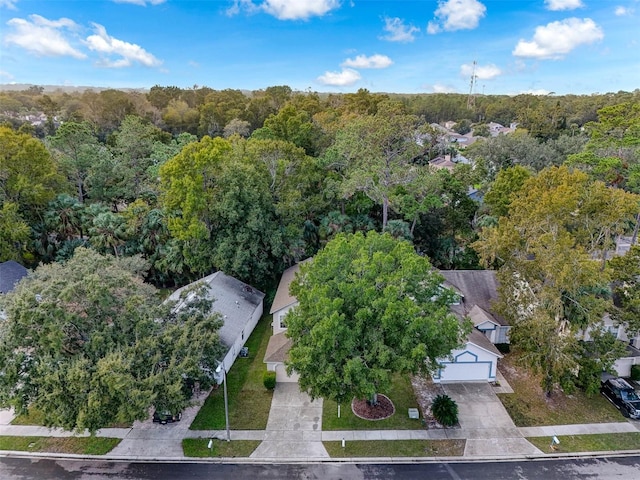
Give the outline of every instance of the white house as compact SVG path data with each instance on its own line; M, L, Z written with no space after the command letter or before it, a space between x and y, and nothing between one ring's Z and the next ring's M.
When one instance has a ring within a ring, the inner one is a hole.
M217 312L222 316L224 323L219 332L220 340L227 350L222 362L227 373L230 369L245 343L255 328L263 312L263 301L265 294L246 284L219 271L191 284L177 290L169 297L168 301L179 301L181 292L197 283L205 283L207 287L207 298L213 299L212 312Z
M459 302L451 306L451 310L461 319L468 318L473 322L473 329L467 338L463 347L452 351L450 357L439 360L441 367L433 376L434 383L449 382L469 382L474 381L491 382L496 380L498 359L504 357L495 346L494 343L508 343L508 332L510 327L503 318L493 312L492 303L497 297L497 280L494 271L486 270L456 270L454 271L439 271L445 279L444 286L451 288L458 294Z
M308 259L296 264L283 272L276 293L270 312L273 317L272 326L273 330L273 334L269 341L264 359L268 370L276 372L276 382L298 382L298 374L287 375L284 363L291 345L291 340L287 338L285 334L287 327L284 318L288 311L295 307L298 303L297 299L290 294L289 287L300 267L300 264L310 260Z
M627 377L631 375L631 367L634 365L640 365L640 334L632 335L621 325L616 325L609 315L605 313L601 326L615 336L617 340L627 343L626 354L615 362L613 367L618 376ZM590 328L582 334L585 341L590 340Z

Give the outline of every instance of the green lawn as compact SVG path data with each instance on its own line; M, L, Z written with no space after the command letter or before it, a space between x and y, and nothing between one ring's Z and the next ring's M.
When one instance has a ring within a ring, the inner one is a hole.
M208 448L209 438L191 438L183 440L182 444L185 457L223 457L227 458L234 457L249 457L261 442L257 440L236 440L229 442L222 440L213 440L211 449Z
M12 425L33 425L44 426L44 414L39 410L33 408L29 408L27 412L22 414L17 415L11 422Z
M116 438L96 437L31 437L9 436L0 436L0 450L8 450L38 452L63 453L95 455L104 455L113 449L121 440Z
M343 449L340 441L322 442L330 456L334 458L347 457L435 457L461 456L464 454L465 440L390 440L386 441L347 441Z
M395 414L386 419L374 421L361 419L353 414L350 402L341 405L341 417L337 419L337 405L335 401L325 400L323 406L322 430L358 430L407 429L419 429L423 428L421 421L417 419L409 419L408 414L408 408L417 408L418 404L410 380L408 376L394 375L391 388L388 392L383 392L394 404L396 410Z
M555 453L591 452L604 451L631 450L640 450L640 432L635 433L620 433L602 434L559 436L558 438L560 442L556 447ZM550 437L533 437L526 439L544 452L552 453L550 446Z
M231 429L238 430L260 430L266 428L273 392L265 389L263 382L263 375L266 370L266 365L263 361L269 339L272 331L271 326L272 316L264 315L245 344L249 349L249 358L237 358L233 366L227 375L228 387L229 421ZM221 386L210 394L189 428L195 430L215 430L225 428L225 418L223 388Z
M521 367L516 365L517 358L514 353L509 353L501 361L501 371L515 392L511 394L497 394L516 425L520 427L590 423L622 422L626 421L616 408L611 405L601 394L588 397L581 391L577 391L570 395L558 390L554 391L551 398L547 398L540 385L540 378Z

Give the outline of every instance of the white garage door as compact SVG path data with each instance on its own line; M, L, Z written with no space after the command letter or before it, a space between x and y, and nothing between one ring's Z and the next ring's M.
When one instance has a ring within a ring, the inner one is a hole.
M276 382L298 382L298 374L294 372L291 376L287 375L286 368L283 364L278 364L276 367Z
M449 363L445 364L445 368L441 372L440 382L459 381L488 381L489 378L491 363Z

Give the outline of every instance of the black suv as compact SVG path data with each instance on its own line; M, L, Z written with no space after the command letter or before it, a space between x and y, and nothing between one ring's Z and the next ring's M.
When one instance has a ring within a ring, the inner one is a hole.
M618 408L632 418L636 419L640 419L640 398L637 394L632 386L628 382L621 378L610 378L603 383L601 389L601 393L606 397Z
M160 424L164 424L176 422L181 420L181 413L173 414L167 410L155 410L153 416L153 422L159 422Z

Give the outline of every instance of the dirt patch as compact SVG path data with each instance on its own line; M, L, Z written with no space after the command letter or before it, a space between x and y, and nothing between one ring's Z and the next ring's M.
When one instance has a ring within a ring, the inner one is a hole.
M436 396L445 394L443 387L439 384L435 384L429 376L411 376L411 383L413 387L419 407L422 413L423 424L428 429L441 429L446 428L435 420L431 411L431 406Z
M382 394L378 394L377 397L378 402L377 405L372 405L366 400L354 399L351 406L354 414L360 418L368 420L382 420L391 417L395 412L395 407L392 401L386 396Z

